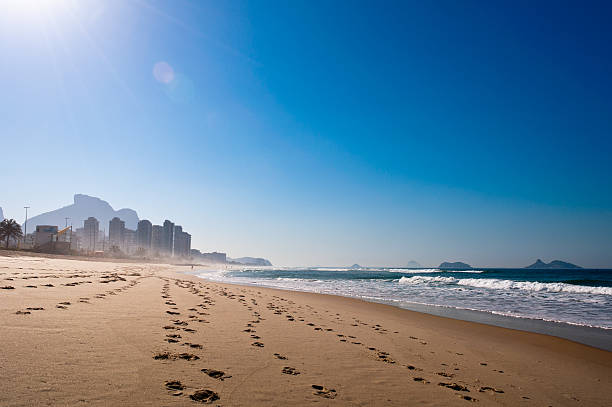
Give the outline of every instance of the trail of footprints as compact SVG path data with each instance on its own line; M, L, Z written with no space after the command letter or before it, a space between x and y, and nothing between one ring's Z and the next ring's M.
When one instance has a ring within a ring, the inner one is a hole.
M57 285L50 283L35 285L30 284L23 286L23 288L34 289L39 287L52 288L60 286L67 287L73 287L84 284L106 284L118 282L125 282L126 284L116 288L107 290L102 293L98 293L94 295L94 299L104 299L108 296L115 295L124 292L140 283L140 279L144 278L140 272L144 270L140 267L132 268L119 268L112 272L99 272L95 271L83 272L79 270L53 269L19 267L18 270L31 270L31 272L17 272L1 279L6 281L52 279L79 279L90 278L90 280L83 280L65 283L56 283ZM14 314L21 315L31 315L33 311L45 311L44 307L37 306L25 307L25 310L17 310ZM73 304L69 301L63 301L56 304L55 308L59 310L66 310ZM79 297L77 301L80 303L90 304L91 297ZM17 289L11 285L0 286L0 289L9 290ZM71 271L75 272L72 274L63 275L59 272L69 272ZM97 282L92 281L91 278L99 278ZM9 273L0 273L0 275L5 275Z
M174 280L174 285L179 288L186 289L191 293L201 298L201 303L196 306L201 309L191 308L187 309L201 316L209 315L206 311L216 304L211 295L215 295L240 302L251 314L252 318L246 324L242 332L252 339L251 346L258 348L264 348L265 344L261 341L261 337L257 335L256 326L264 320L259 311L254 308L259 306L255 297L247 300L245 294L236 294L224 288L206 287L201 283L197 284L189 281L179 280ZM189 320L179 319L170 319L171 323L162 327L166 332L164 341L170 344L184 346L200 350L205 349L202 345L184 341L182 333L196 333L195 329L189 327L191 322L209 323L196 315L188 315ZM197 354L185 352L162 351L154 353L153 358L157 360L176 360L197 361L201 359ZM182 315L180 311L170 294L170 286L172 279L164 278L161 293L162 300L170 309L165 312L169 315ZM210 403L220 399L220 395L212 389L195 389L188 396L191 400L203 403ZM170 395L177 397L184 396L188 387L179 380L169 379L164 385ZM312 394L325 398L334 399L337 394L335 389L331 389L314 383L312 387ZM208 368L203 368L199 370L214 380L223 381L232 377L224 371ZM296 376L302 373L295 368L290 366L282 366L279 373L291 376ZM274 352L273 358L284 361L288 360L287 356Z
M174 284L180 288L189 290L193 294L202 297L202 302L195 307L187 309L193 314L186 315L188 320L178 319L171 319L169 324L162 327L166 332L164 341L168 343L186 347L195 350L203 350L204 348L201 344L185 341L183 335L190 336L198 331L189 327L190 322L209 323L203 317L209 315L206 311L215 304L209 296L202 293L200 289L196 287L195 283L188 281L174 280ZM165 312L170 316L177 316L182 315L170 294L170 278L163 278L163 283L161 293L162 300L170 309ZM153 354L153 358L157 360L178 360L195 361L200 360L200 356L189 352L178 352L164 351ZM220 398L218 393L210 389L196 389L187 396L195 402L204 403L212 403ZM176 397L183 396L187 386L178 380L172 379L164 383L169 394ZM214 379L222 381L232 377L219 370L204 368L200 371Z

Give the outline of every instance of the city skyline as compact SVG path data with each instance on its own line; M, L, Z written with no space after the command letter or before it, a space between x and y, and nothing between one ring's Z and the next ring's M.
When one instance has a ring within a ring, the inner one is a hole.
M69 248L76 253L105 251L108 255L117 251L130 256L177 257L189 258L191 254L191 234L184 231L181 225L177 225L166 219L162 225L153 225L148 219L139 219L136 211L126 208L115 211L107 202L98 198L75 193L73 204L40 214L34 214L21 225L23 234L22 244L26 248L43 248L47 243L59 241L70 243ZM67 251L69 246L55 247L51 246L43 250L50 251ZM41 236L39 229L44 231ZM16 240L13 244L20 245Z
M9 63L0 65L0 111L9 119L0 121L6 155L0 177L7 192L0 199L5 216L23 222L25 205L33 215L64 206L75 191L101 197L119 208L136 208L143 219L157 219L163 213L192 232L192 246L244 256L264 257L281 266L360 264L402 266L413 260L429 266L447 261L463 261L473 265L520 267L539 259L560 259L587 267L612 267L612 121L612 56L609 3L569 4L562 7L524 2L410 2L327 4L299 1L267 7L256 2L58 1L56 6L26 12L16 5L0 15L0 55Z

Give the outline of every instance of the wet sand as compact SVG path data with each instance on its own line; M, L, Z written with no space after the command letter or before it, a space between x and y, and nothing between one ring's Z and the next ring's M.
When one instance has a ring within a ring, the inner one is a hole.
M66 258L0 257L0 406L63 405L108 405L193 406L204 402L227 406L290 405L371 406L476 405L537 406L604 406L612 404L612 353L554 337L435 316L349 298L213 283L181 272L189 269L166 265L72 260Z

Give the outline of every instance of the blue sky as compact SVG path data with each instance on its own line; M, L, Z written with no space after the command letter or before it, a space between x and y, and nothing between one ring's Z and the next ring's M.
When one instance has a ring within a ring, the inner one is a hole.
M0 205L8 217L24 218L22 206L29 203L33 215L71 203L74 192L100 196L116 208L129 207L158 224L169 217L193 234L193 246L205 250L222 250L234 256L263 256L280 265L402 265L413 259L429 266L453 259L483 266L522 266L537 259L561 259L587 266L612 266L612 37L610 4L566 2L282 2L35 0L10 0L0 20L0 131L3 150Z

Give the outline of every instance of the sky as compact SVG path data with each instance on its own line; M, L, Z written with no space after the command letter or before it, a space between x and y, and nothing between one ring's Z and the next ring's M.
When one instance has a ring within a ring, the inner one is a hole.
M535 261L560 259L589 267L612 267L612 6L609 2L445 1L304 1L0 0L0 139L3 154L0 163L0 203L5 215L23 222L25 205L31 205L30 216L71 204L75 192L100 197L117 209L129 207L156 224L171 219L192 234L192 248L223 251L232 256L268 257L275 265L406 265L411 259L428 266L445 261L464 261L475 266L524 266Z

